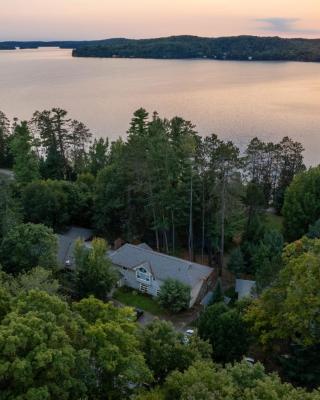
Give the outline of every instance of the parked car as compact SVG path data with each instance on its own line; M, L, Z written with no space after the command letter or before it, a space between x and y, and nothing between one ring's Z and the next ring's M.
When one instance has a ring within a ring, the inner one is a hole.
M70 267L72 263L71 264L71 260L67 259L65 262L65 265L66 267Z
M136 320L138 320L144 315L144 311L143 310L139 308L135 308L135 310L134 310L136 314Z
M245 357L244 359L249 365L253 365L255 362L255 360L253 358L249 357Z
M194 330L193 329L189 329L185 331L183 339L184 344L188 344L190 339L194 334Z

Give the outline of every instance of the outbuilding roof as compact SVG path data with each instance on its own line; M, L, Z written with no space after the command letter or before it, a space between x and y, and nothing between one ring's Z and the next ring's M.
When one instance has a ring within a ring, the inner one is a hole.
M167 279L175 279L193 288L198 282L207 278L213 271L213 269L209 267L154 251L148 245L136 245L126 244L108 256L110 257L113 264L130 269L134 269L140 265L147 263L150 267L150 269L157 280L165 281Z
M67 261L71 261L69 265L70 267L74 264L73 256L74 246L77 239L81 239L85 241L90 239L93 235L93 231L89 229L74 226L69 229L66 233L58 235L58 261L61 265L65 266Z
M238 299L241 299L245 297L250 297L254 296L255 293L254 293L256 286L256 282L251 280L236 279L236 285L235 290L237 294L238 292Z

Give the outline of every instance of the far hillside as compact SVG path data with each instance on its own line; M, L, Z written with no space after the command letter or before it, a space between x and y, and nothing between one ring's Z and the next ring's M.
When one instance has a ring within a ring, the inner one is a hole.
M0 50L14 50L18 48L25 49L43 47L56 47L73 49L73 56L77 57L134 58L173 59L185 59L204 58L222 60L292 61L320 62L320 39L286 39L278 37L268 37L246 36L211 38L192 36L172 36L170 37L138 40L121 38L87 41L57 41L45 42L41 41L25 42L9 41L0 43Z
M230 60L301 61L320 61L320 39L313 40L303 39L285 39L277 37L265 37L245 36L213 38L206 38L194 36L174 36L165 38L133 40L125 39L115 39L92 45L78 46L73 52L73 56L84 57L110 57L133 58L176 59L181 59L204 58L222 60Z

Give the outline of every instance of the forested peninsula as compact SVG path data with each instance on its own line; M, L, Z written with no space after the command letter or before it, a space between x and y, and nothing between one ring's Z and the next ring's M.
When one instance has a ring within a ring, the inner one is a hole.
M72 48L74 57L134 58L171 59L194 59L202 58L222 60L293 61L320 62L320 39L304 39L300 38L288 39L277 37L268 37L246 36L212 38L193 36L173 36L169 37L139 40L120 38L90 41L65 41L43 42L0 42L0 49L4 49L50 47Z

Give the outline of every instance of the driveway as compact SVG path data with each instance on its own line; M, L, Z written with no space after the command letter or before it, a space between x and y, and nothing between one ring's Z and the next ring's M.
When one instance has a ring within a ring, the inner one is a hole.
M192 308L178 314L165 315L161 316L156 316L148 312L144 311L143 316L139 318L137 322L142 326L144 326L150 323L154 320L157 319L169 321L173 324L176 330L180 332L184 332L191 327L193 322L197 319L203 307L199 305L197 305ZM125 305L118 301L119 300L111 299L115 306L120 307L124 307Z
M14 175L13 171L6 169L0 169L0 175L2 175L9 178L10 179L14 179Z

